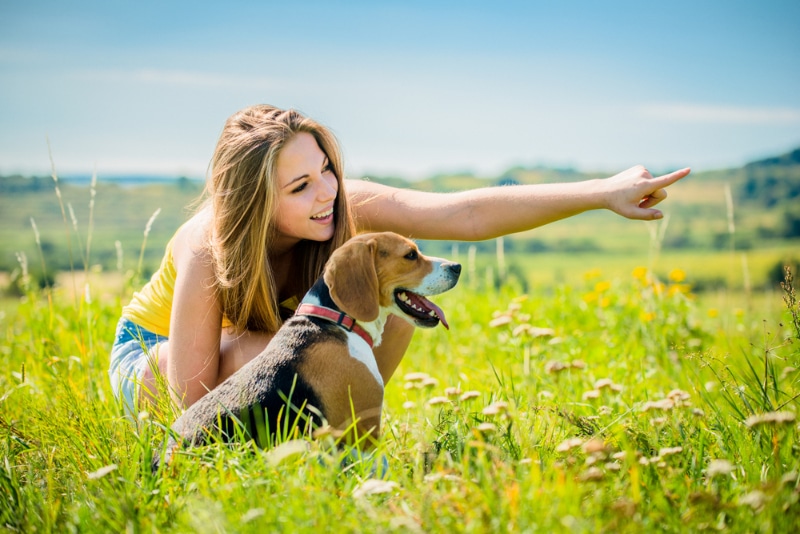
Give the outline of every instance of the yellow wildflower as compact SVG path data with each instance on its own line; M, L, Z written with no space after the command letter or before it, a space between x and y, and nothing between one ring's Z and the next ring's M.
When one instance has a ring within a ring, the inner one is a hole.
M639 315L640 320L644 322L649 322L655 319L656 315L654 312L651 312L641 311Z
M680 283L686 280L686 272L681 269L674 269L669 272L668 276L669 280L676 283Z
M595 292L600 293L601 293L610 289L612 284L608 281L600 281L595 284L595 289L594 287Z
M691 286L688 284L684 284L676 283L669 286L668 294L671 296L678 294L690 295L691 291Z
M596 268L586 272L584 275L584 279L586 280L590 280L598 278L600 278L602 274L600 269Z
M646 282L648 277L648 268L639 266L635 268L632 273L632 275L634 278L643 282Z

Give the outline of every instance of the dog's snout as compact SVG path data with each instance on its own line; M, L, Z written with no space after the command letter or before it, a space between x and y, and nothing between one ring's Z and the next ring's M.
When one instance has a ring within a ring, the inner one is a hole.
M462 268L461 264L455 263L451 263L444 266L448 271L452 272L455 276L459 276L461 272Z

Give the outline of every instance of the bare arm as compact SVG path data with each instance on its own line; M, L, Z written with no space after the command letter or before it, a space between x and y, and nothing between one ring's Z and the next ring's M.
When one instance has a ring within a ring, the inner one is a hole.
M390 316L383 333L381 344L374 348L374 353L378 367L383 379L384 384L388 383L399 365L411 341L414 331L414 327L399 317L394 316Z
M159 350L160 358L163 350L167 350L167 377L174 400L179 406L188 407L217 385L220 366L220 345L222 313L213 285L214 273L207 252L203 251L201 229L188 225L176 237L173 247L173 255L177 273L171 319L169 341Z
M348 182L348 189L359 230L380 231L391 230L417 239L449 239L469 241L486 239L535 228L588 210L605 208L632 219L650 220L660 218L661 212L652 208L667 196L665 188L690 173L688 168L655 178L644 167L638 166L606 179L571 183L527 185L484 188L454 193L432 193L393 188L363 181Z

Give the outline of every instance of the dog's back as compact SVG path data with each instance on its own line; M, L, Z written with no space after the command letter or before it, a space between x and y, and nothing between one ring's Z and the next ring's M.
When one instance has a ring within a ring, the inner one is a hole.
M334 325L307 317L291 317L276 334L263 352L187 409L174 423L166 448L167 459L180 445L193 446L201 445L213 440L234 441L240 435L245 439L253 439L262 448L274 443L276 438L285 437L288 430L296 426L302 429L321 425L321 398L298 371L311 345L322 343L334 343L346 349L347 341L345 333ZM154 467L160 462L157 458Z

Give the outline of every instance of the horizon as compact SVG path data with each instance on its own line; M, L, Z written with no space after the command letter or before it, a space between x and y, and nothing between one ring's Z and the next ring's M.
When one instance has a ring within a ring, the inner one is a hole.
M477 173L465 170L452 172L434 173L429 175L412 177L373 174L367 175L347 175L344 179L398 179L414 182L442 177L459 176L467 176L488 180L498 179L509 172L518 169L529 171L550 171L567 172L579 174L594 174L610 172L604 169L579 169L568 167L563 167L540 165L531 166L516 166L507 168L496 173ZM166 174L139 172L128 173L116 173L98 174L95 180L107 182L170 182L185 179L190 181L203 183L207 180L207 176L191 176L175 174ZM92 181L94 173L90 171L81 171L62 174L56 171L58 181L73 183L88 184ZM767 155L763 158L746 162L739 166L712 168L692 172L693 175L708 172L718 172L735 171L749 164L759 162L765 159L784 156L796 151L800 150L799 146L784 153ZM8 178L17 176L27 179L52 179L52 171L34 174L26 174L18 173L0 174L0 178ZM653 175L666 174L680 169L676 168L652 168Z
M757 3L716 0L700 3L679 0L668 5L646 5L628 0L550 4L512 1L491 7L479 2L353 2L340 6L325 2L279 3L142 2L130 6L83 0L68 5L44 0L0 7L8 28L0 37L0 175L50 175L52 163L60 177L78 174L167 176L203 179L224 120L243 106L261 102L296 108L331 128L341 143L349 176L399 177L414 180L444 174L498 175L513 167L571 168L581 172L615 173L640 163L655 171L690 166L695 172L735 168L752 161L786 153L800 146L800 35L794 26L800 15L800 3L790 0Z

